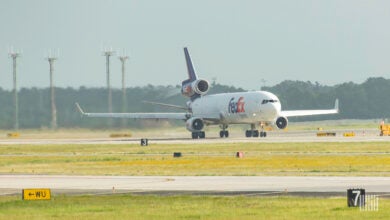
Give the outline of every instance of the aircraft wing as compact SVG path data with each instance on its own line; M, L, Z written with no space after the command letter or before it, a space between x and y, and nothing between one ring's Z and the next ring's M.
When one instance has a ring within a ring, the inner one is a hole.
M175 108L179 109L188 110L188 107L181 106L169 104L156 102L148 101L142 101L145 103L156 105L158 105L166 107Z
M78 103L75 103L76 106L78 110L83 116L90 117L111 118L122 118L141 119L169 119L186 120L191 117L191 113L92 113L84 112Z
M333 109L323 110L297 110L283 111L282 110L281 115L286 117L303 116L318 115L331 114L335 114L339 113L339 102L337 98L335 102L335 106Z

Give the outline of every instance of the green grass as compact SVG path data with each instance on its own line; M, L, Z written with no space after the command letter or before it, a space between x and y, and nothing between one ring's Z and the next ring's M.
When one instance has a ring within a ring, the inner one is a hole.
M22 201L19 196L6 196L0 197L0 219L117 219L229 219L387 219L390 214L390 200L380 198L379 211L375 212L362 212L357 208L348 208L346 202L346 198L334 198L288 197L284 196L278 197L255 197L233 196L142 196L126 195L84 196L54 196L51 201Z
M147 147L141 147L137 144L129 145L36 145L0 145L0 173L23 174L63 174L86 175L221 175L232 175L236 176L245 175L322 175L345 176L390 176L390 145L385 142L369 143L240 143L218 144L152 144ZM236 151L244 151L245 157L240 159L234 157ZM178 151L183 153L183 158L173 158L173 153Z
M185 153L197 154L214 153L233 153L237 151L246 151L254 154L259 153L288 152L311 153L341 152L346 153L352 153L361 152L365 153L370 152L390 153L390 144L387 142L331 142L283 143L263 143L259 142L245 143L235 143L187 144L155 144L150 140L150 146L146 147L140 147L138 143L136 144L63 144L41 145L0 145L0 155L8 155L15 154L19 155L32 154L65 154L69 156L87 154L107 155L118 154L157 154L170 153L179 151Z

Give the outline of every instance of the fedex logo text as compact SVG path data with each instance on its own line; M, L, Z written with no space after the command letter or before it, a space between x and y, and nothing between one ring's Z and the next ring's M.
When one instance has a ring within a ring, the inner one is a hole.
M245 106L244 97L240 97L237 102L235 102L235 98L234 97L230 99L228 107L228 112L231 113L244 113L245 111L244 104Z

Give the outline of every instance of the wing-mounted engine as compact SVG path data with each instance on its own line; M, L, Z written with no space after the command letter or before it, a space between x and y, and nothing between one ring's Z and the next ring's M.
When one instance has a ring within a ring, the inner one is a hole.
M201 131L204 127L204 123L202 119L200 118L193 117L189 119L186 122L186 126L187 130L193 132L197 132Z
M275 124L275 126L279 129L285 129L287 127L288 123L288 119L285 117L281 116L277 118L274 124Z
M195 95L202 96L206 94L209 90L209 82L205 80L201 79L199 79L192 82L185 83L183 82L181 91L183 95L188 97L192 97Z

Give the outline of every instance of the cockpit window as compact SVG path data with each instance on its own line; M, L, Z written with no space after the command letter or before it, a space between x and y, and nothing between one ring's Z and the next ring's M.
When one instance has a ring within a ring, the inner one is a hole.
M279 102L277 101L279 100L275 100L269 99L270 100L265 99L262 101L262 104L273 103Z

